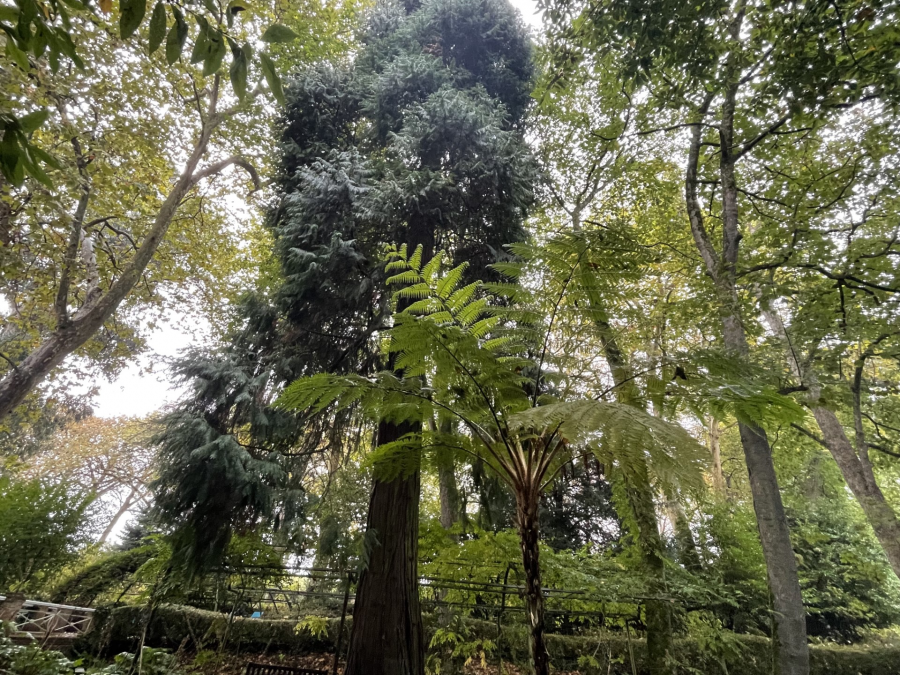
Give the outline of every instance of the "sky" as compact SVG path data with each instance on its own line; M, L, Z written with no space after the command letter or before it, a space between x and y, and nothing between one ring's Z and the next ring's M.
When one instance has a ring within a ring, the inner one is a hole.
M148 337L149 352L125 369L114 381L100 380L95 383L98 390L94 408L95 414L102 417L133 416L143 417L177 400L182 392L170 383L164 365L159 365L196 342L202 341L208 333L208 326L183 316L172 316L170 323L163 324ZM526 23L535 30L541 26L535 0L510 0L511 4L521 13Z

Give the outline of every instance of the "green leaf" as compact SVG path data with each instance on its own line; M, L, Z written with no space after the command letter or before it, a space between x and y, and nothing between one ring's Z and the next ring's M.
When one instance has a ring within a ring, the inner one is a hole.
M160 0L156 5L153 10L149 24L148 45L148 53L153 54L161 45L165 38L167 23L167 18L164 1Z
M241 100L246 96L247 88L248 60L244 50L240 48L236 49L232 48L233 58L229 71L230 79L235 92ZM249 48L249 45L244 46Z
M49 188L53 187L52 182L47 174L43 170L37 162L33 161L26 149L26 152L22 153L21 158L26 172L42 184Z
M226 12L226 17L229 28L233 26L234 19L239 12L246 11L247 6L244 0L231 0L228 5Z
M262 42L273 43L286 43L292 41L298 37L296 33L288 27L281 24L273 24L267 28L261 38Z
M235 15L242 11L247 11L247 3L243 0L231 0L228 5L227 10L228 14Z
M208 76L218 71L221 66L222 62L227 50L223 34L215 29L210 28L207 34L208 46L208 55L204 62L203 75Z
M188 36L188 26L184 19L180 9L177 7L173 7L173 14L175 19L175 23L170 30L166 42L166 60L169 65L174 64L180 57Z
M62 166L54 156L39 148L32 145L30 149L31 154L38 160L56 170L62 170Z
M7 37L5 49L8 56L23 70L28 70L30 66L28 59L27 54L16 46L14 42L11 38Z
M49 117L49 110L42 108L32 112L20 118L19 123L20 127L24 133L29 134L40 128Z
M218 8L213 0L202 0L203 6L208 10L212 16L218 16L219 12L219 8Z
M120 34L122 39L129 39L141 24L145 16L147 0L120 0Z
M19 16L19 12L17 8L13 7L4 6L0 6L0 21L5 22L12 24L17 22Z
M262 70L268 86L273 96L278 103L282 105L286 103L282 84L274 63L268 55L264 54L260 54L260 62Z
M202 62L208 57L210 49L209 38L210 29L207 21L202 17L195 17L198 25L199 31L190 56L189 60L191 64L196 64Z

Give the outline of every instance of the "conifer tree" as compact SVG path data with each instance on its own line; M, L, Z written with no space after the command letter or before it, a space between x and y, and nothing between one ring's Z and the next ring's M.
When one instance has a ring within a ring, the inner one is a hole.
M311 420L270 406L285 384L299 377L320 372L364 374L382 368L376 337L389 324L389 294L384 284L384 254L394 245L424 246L429 256L438 247L469 263L472 278L489 277L488 266L502 257L503 245L523 239L522 221L532 197L533 163L523 137L522 118L528 104L533 70L530 41L519 17L505 0L431 0L422 4L381 3L371 13L361 50L352 64L323 65L297 74L288 85L277 202L269 217L282 277L248 297L241 308L230 343L211 352L190 354L176 369L193 387L191 396L166 419L159 441L163 465L157 487L158 509L176 529L176 555L194 572L220 558L234 528L266 521L285 529L305 502L297 470L341 417ZM416 471L408 477L374 483L367 528L365 564L359 581L347 673L424 673L424 645L419 614L416 563L419 481ZM410 429L384 420L378 426L378 444L401 438Z

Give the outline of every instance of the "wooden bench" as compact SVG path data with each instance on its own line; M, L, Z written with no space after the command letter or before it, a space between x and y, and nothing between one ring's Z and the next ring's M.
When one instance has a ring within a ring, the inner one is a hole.
M329 675L327 671L321 670L301 668L297 667L262 664L248 662L246 666L245 675Z

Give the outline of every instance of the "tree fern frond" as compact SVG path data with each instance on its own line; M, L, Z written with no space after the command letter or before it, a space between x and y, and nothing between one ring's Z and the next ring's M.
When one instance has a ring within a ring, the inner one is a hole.
M447 301L447 304L451 311L455 311L469 303L476 292L482 284L479 282L474 282L464 287L457 289L452 293Z
M435 288L435 292L438 297L443 300L447 300L458 285L467 267L467 263L463 263L449 271L443 278L438 281Z
M414 433L403 436L398 440L380 445L370 452L366 457L364 465L371 467L376 479L386 482L390 482L400 478L406 478L418 471L421 463L422 448L423 444L420 434Z
M470 334L474 337L479 339L487 335L497 324L500 318L496 317L486 317L476 322L470 329Z
M456 314L456 318L462 327L467 327L474 323L477 319L483 315L488 305L488 298L480 298L473 301L459 310Z
M409 269L405 269L405 271L387 278L386 283L390 285L401 284L415 284L421 282L421 277L417 271Z
M420 244L414 252L411 257L408 258L408 263L409 267L417 273L421 271L422 258L423 254L423 248Z
M515 280L519 279L525 270L522 265L518 263L498 262L491 265L491 268L507 278Z
M432 297L432 290L426 282L420 282L400 289L395 293L395 297L400 298L411 298L422 299Z

